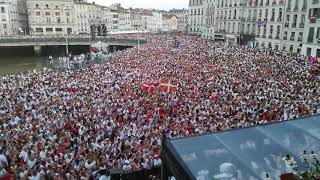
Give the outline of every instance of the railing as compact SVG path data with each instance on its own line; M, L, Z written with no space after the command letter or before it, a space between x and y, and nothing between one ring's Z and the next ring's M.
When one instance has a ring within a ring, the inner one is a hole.
M283 19L279 18L278 17L277 22L282 22L282 20Z
M289 23L285 23L285 27L288 28L289 27Z
M145 170L130 172L122 170L112 171L110 172L111 180L121 180L119 179L126 180L132 179L136 180L149 179L151 174L151 176L154 176L160 178L161 173L161 169L162 168L158 167L156 168L155 168L147 170L147 169Z
M68 37L66 42L66 37L46 37L44 36L42 37L31 36L27 38L16 38L4 37L0 37L0 44L3 43L19 43L23 42L28 43L50 42L66 43L68 41L69 43L76 42L88 42L88 44L91 40L92 42L91 37ZM122 43L133 43L137 44L138 42L138 40L132 39L120 39L109 37L110 38L102 37L96 37L96 40L99 41L106 41L104 42L111 41L116 41ZM141 44L142 43L146 42L144 40L140 40Z
M307 9L306 5L305 7L304 5L302 8L302 11L306 11Z
M299 28L304 28L305 24L304 26L304 23L299 23Z

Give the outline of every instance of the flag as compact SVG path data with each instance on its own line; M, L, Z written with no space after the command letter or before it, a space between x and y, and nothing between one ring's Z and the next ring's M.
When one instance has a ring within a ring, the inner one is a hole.
M318 62L318 61L317 57L310 57L310 60L311 64L317 64Z
M217 100L219 93L217 92L213 92L209 98L212 102L213 101Z
M150 93L154 93L156 89L156 83L150 82L145 82L144 84L143 82L142 88L144 92Z
M160 89L165 92L175 92L177 89L177 85L172 83L171 81L167 80L161 80L160 83Z
M69 92L73 92L74 93L78 91L78 88L66 88L66 91Z

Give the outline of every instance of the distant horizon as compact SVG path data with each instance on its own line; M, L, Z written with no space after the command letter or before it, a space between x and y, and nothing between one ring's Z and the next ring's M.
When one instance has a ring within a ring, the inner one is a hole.
M156 1L152 0L88 0L88 2L94 2L97 4L102 5L109 6L116 3L120 3L122 7L127 8L139 8L150 9L163 10L180 9L188 9L188 0L173 0L175 1L169 0L160 0Z

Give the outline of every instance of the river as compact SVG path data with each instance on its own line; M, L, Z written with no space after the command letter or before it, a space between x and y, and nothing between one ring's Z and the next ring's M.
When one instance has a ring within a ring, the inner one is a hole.
M30 70L36 69L40 69L46 66L47 62L45 57L42 57L28 56L26 57L0 57L0 76L2 75L14 73L24 72Z

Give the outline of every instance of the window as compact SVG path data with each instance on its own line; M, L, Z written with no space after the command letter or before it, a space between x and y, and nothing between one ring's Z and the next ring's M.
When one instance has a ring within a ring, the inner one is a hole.
M36 4L36 8L39 8L39 4Z
M53 28L46 28L46 32L53 32Z
M5 13L5 8L3 7L1 7L1 13Z
M311 56L311 48L307 48L307 56Z
M50 17L47 17L46 20L47 23L51 23L51 21Z
M49 5L47 4L46 3L46 8L49 9Z
M314 39L313 40L314 34L314 27L310 27L309 30L308 38L308 42L312 43Z
M43 32L43 28L36 28L36 32Z
M40 16L42 14L40 12L36 12L36 16Z
M66 16L70 16L70 12L66 12Z
M299 32L298 39L298 41L302 42L300 41L302 41L303 33L304 32Z
M50 12L46 12L46 16L50 16Z
M60 18L56 18L56 22L59 23L61 23L61 19Z
M56 28L55 31L58 32L62 32L62 28Z
M66 19L67 23L69 23L69 18Z
M60 12L55 12L56 17L57 16L60 16Z
M295 32L291 32L291 35L290 40L293 41L294 41L295 37Z
M290 51L293 51L293 45L290 45Z

